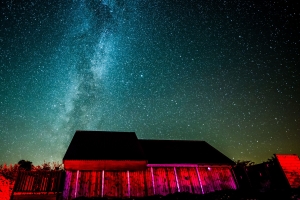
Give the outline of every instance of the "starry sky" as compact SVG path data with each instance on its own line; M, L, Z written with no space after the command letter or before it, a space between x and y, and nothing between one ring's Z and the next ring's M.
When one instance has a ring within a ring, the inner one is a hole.
M205 140L233 160L249 160L259 163L268 159L275 153L294 153L300 155L300 15L298 9L300 3L296 0L229 0L71 0L58 1L54 0L1 0L0 21L0 163L16 163L22 159L29 160L36 164L61 160L76 130L136 131L138 138L157 139Z

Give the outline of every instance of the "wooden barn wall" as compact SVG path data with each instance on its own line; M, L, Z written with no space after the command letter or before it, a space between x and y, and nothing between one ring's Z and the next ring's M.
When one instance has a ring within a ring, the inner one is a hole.
M154 185L155 189L155 194L166 195L168 194L170 190L169 185L168 177L167 173L167 169L165 168L153 168Z
M206 167L202 167L204 168L198 168L202 185L204 193L213 192L213 191L231 189L237 189L234 179L231 172L230 168L222 167L210 167L212 168Z
M155 189L154 184L152 173L152 168L148 168L144 171L145 173L145 195L148 196L153 196L155 194L154 189Z
M178 179L180 192L187 192L197 194L202 194L201 186L197 173L197 168L190 167L188 168L176 168Z
M146 188L145 177L145 172L143 171L132 171L134 172L129 172L130 190L130 196L133 197L141 197L146 196L146 191L145 191L147 187Z
M106 197L121 197L119 198L125 197L129 197L129 195L127 173L126 171L107 171L105 172L104 181L104 191L103 195Z
M102 172L100 171L67 171L66 174L64 189L63 194L63 199L73 199L80 196L92 197L97 196L101 196L102 192Z
M297 155L289 154L287 155L276 155L276 157L284 173L291 188L296 188L300 187L300 160L298 156Z
M156 195L166 195L170 193L181 192L187 192L197 194L212 192L219 190L232 189L236 189L236 185L231 172L231 168L227 167L158 167L149 167L143 171L67 171L66 176L63 198L67 200L82 196L89 197L116 197L120 198L129 197L140 197Z

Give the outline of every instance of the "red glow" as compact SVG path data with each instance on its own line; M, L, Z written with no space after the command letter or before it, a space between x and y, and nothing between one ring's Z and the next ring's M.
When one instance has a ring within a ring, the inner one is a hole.
M11 196L14 185L15 182L11 180L9 180L4 177L0 174L0 200L10 200L10 196Z
M117 160L64 160L63 162L65 170L142 170L146 168L146 165L147 161L143 161Z
M278 160L281 167L291 187L292 188L296 188L300 187L300 161L298 156L296 155L290 154L286 154L284 155L276 155L277 160Z
M129 175L127 171L104 171L104 177L101 171L79 171L77 180L77 171L67 171L65 182L64 199L71 199L75 197L75 191L77 196L96 197L94 196L101 197L103 192L103 197L117 197L121 198L126 197L139 197L157 195L166 195L170 193L178 192L178 186L181 192L188 192L198 194L213 192L218 190L231 189L237 189L231 172L229 167L212 167L209 172L206 167L174 167L161 167L152 167L153 174L152 176L151 169L150 167L144 170L129 171ZM77 188L76 185L76 179L77 181ZM199 173L200 181L198 175Z

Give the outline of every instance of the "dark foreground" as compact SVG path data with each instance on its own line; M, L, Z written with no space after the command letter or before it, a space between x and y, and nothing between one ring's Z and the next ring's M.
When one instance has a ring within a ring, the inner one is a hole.
M201 195L192 194L188 193L180 193L170 194L166 196L155 196L140 198L128 198L126 199L148 200L260 200L269 199L288 200L290 199L295 200L300 200L300 188L296 189L284 190L277 190L264 192L252 191L235 190L222 191ZM79 197L75 199L78 200L100 200L109 199L107 198L101 198L97 197L91 198L83 197Z

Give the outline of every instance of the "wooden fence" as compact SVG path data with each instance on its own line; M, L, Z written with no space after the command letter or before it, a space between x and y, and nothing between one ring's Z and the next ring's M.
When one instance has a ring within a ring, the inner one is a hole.
M65 171L20 171L18 174L17 180L16 180L14 188L13 193L34 194L46 194L62 192L63 187L62 187L64 176Z

